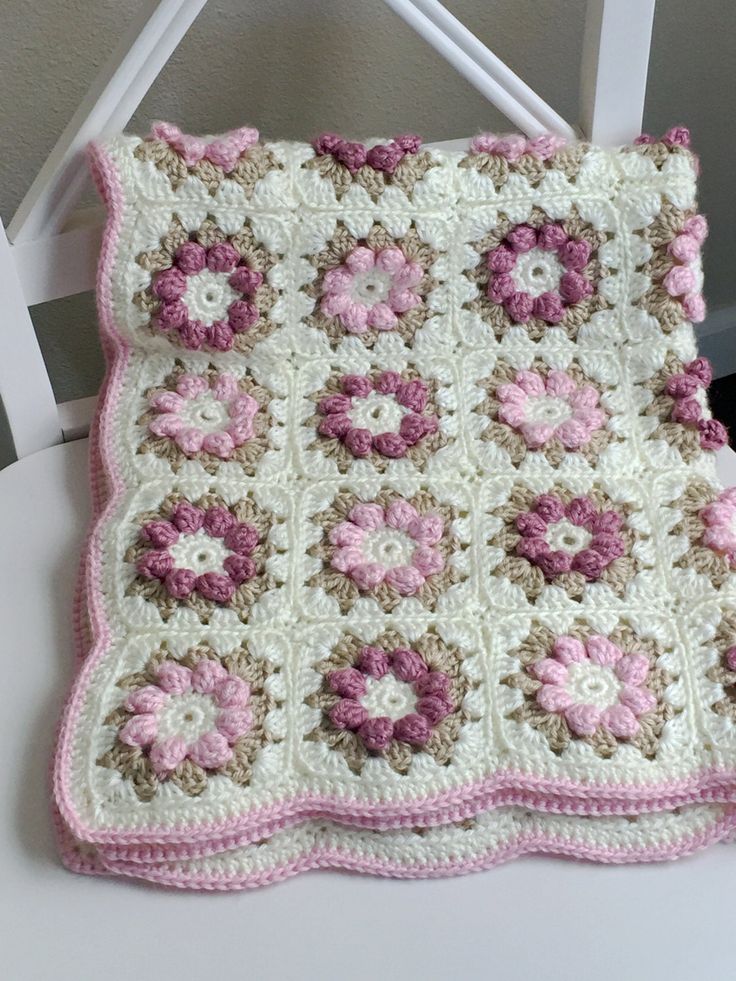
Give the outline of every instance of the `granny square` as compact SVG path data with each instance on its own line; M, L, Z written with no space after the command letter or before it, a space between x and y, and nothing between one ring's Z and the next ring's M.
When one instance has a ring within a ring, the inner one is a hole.
M359 145L326 133L312 144L264 143L252 128L200 140L158 123L147 138L122 136L91 148L92 169L109 211L98 280L100 322L109 368L92 444L95 514L79 599L83 660L62 723L55 769L55 798L67 861L80 871L106 871L207 888L239 888L325 864L409 877L468 871L535 849L615 861L672 857L731 833L736 790L736 490L722 490L713 459L727 436L707 407L710 366L695 350L692 323L704 317L700 252L708 227L694 204L697 162L684 129L615 150L545 138L477 136L466 153L427 148L413 135Z

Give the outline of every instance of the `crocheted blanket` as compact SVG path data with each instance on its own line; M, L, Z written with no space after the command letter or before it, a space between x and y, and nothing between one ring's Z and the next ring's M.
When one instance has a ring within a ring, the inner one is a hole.
M673 857L731 833L736 815L736 493L717 484L713 453L726 439L707 406L708 363L696 356L692 323L704 317L699 253L707 227L695 206L696 162L683 129L612 151L548 138L478 136L465 154L428 149L413 135L359 145L327 133L312 144L263 143L252 128L201 140L159 123L147 139L123 136L91 149L92 169L109 210L98 284L99 314L109 370L93 439L94 517L77 605L81 667L62 722L55 771L55 798L64 860L77 871L117 873L201 888L235 888L267 882L303 868L335 866L408 877L479 869L528 851L549 851L612 862Z

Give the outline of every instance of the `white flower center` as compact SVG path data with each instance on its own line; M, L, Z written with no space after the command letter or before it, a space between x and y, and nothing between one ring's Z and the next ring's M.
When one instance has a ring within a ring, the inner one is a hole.
M590 545L593 536L584 528L574 524L565 518L554 524L548 526L545 538L553 551L563 551L573 555Z
M571 663L567 668L568 677L564 687L576 704L591 704L601 710L608 708L618 703L622 685L611 669L588 661Z
M158 717L157 740L174 737L181 737L189 745L214 728L217 708L210 697L196 692L191 692L179 695L172 695L163 705Z
M367 397L354 400L353 407L346 413L355 427L368 430L373 435L389 432L398 432L403 417L409 410L398 404L394 397L371 391Z
M573 414L570 405L564 399L554 396L544 395L542 396L530 396L527 400L525 406L525 414L528 422L545 423L556 426L569 419Z
M223 573L223 560L233 553L223 545L222 539L210 536L201 528L194 534L180 536L179 540L168 549L174 561L175 567L192 569L198 576L210 572Z
M375 304L386 300L391 286L391 276L386 272L376 267L367 272L354 274L352 288L352 296L355 301L370 307Z
M386 567L393 568L410 564L416 544L406 533L388 527L384 527L373 531L367 531L361 544L361 551L368 562L378 563Z
M511 275L519 291L528 293L531 297L536 297L545 292L557 291L564 269L555 255L549 251L538 248L534 248L529 251L518 255L516 262L511 271Z
M183 421L206 434L222 431L229 422L227 404L217 399L211 394L205 393L193 399L186 399L179 414Z
M394 721L415 710L416 702L416 696L409 684L398 679L392 673L387 673L382 679L366 678L367 693L359 700L372 717L385 716Z
M219 320L226 319L229 305L241 296L231 288L227 280L228 274L211 272L208 268L197 273L187 277L187 287L182 299L188 309L190 318L198 319L207 324Z

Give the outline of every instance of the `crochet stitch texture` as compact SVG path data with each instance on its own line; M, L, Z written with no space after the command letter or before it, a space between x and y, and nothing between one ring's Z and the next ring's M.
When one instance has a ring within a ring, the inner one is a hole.
M426 150L415 136L355 145L328 133L314 144L261 143L253 129L199 141L161 123L147 139L125 136L91 148L93 171L110 210L97 293L110 370L95 439L96 520L86 560L79 622L90 621L83 663L64 716L56 761L55 794L65 860L80 871L107 871L204 888L236 888L273 880L301 868L335 865L393 875L438 875L484 867L526 851L552 851L609 861L672 857L730 833L736 785L736 507L716 480L712 453L726 438L707 406L708 365L695 351L691 321L703 315L699 251L707 228L695 205L695 162L681 133L619 149L478 136L467 154Z

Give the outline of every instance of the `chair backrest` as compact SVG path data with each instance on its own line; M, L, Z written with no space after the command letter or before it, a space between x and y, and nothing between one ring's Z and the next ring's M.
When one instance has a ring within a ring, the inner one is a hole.
M0 222L0 291L4 306L0 327L6 354L0 361L0 393L18 458L87 432L95 399L83 399L57 405L28 310L32 305L93 289L104 216L100 208L77 208L87 178L83 152L90 139L103 137L123 129L207 0L159 0L145 4L64 130L5 232ZM519 129L530 137L546 131L575 138L580 134L598 143L611 145L631 141L641 129L655 0L588 0L581 69L579 125L572 127L436 0L383 0ZM464 146L464 140L434 145L452 148Z

